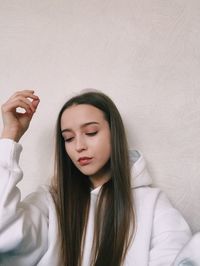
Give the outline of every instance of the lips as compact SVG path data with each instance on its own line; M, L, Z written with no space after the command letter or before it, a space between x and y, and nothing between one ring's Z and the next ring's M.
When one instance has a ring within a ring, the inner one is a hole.
M79 164L82 166L89 164L92 160L92 158L90 157L82 157L78 159Z

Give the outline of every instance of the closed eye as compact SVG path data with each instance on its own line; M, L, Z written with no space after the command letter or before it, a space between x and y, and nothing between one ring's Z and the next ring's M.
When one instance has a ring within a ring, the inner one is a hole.
M97 134L97 130L96 132L86 133L86 135L91 136L93 136Z
M73 137L66 139L63 141L67 142L71 142L73 139Z

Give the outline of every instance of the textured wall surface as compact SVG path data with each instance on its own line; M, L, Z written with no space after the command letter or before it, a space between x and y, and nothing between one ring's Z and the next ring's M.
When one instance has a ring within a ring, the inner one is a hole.
M175 206L182 212L194 231L200 230L200 48L200 1L196 0L103 0L99 1L93 0L42 0L12 0L6 1L0 0L0 103L4 102L14 91L27 88L34 88L42 100L28 132L21 141L24 147L21 161L21 165L24 170L24 178L20 185L23 197L48 180L52 173L53 153L53 142L55 121L58 110L67 98L82 89L90 87L100 89L108 94L116 103L124 119L127 131L130 148L139 149L144 155L156 186L160 186L167 194Z

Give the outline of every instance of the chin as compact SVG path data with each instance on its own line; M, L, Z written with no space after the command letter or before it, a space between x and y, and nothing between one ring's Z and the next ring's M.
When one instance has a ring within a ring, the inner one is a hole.
M87 176L91 176L95 175L96 172L88 171L81 171L80 169L80 172Z
M99 171L91 170L87 169L89 170L86 169L80 169L79 167L79 171L85 175L90 176L96 175L95 174Z

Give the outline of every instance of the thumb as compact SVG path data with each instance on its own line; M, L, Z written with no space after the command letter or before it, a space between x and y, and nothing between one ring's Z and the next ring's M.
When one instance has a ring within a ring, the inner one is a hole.
M28 120L31 120L33 116L36 111L37 108L40 101L39 99L34 99L31 103L31 111L33 111L23 116L26 117L27 115Z
M31 104L34 110L35 112L39 104L40 100L41 99L36 99L32 101L32 104Z

